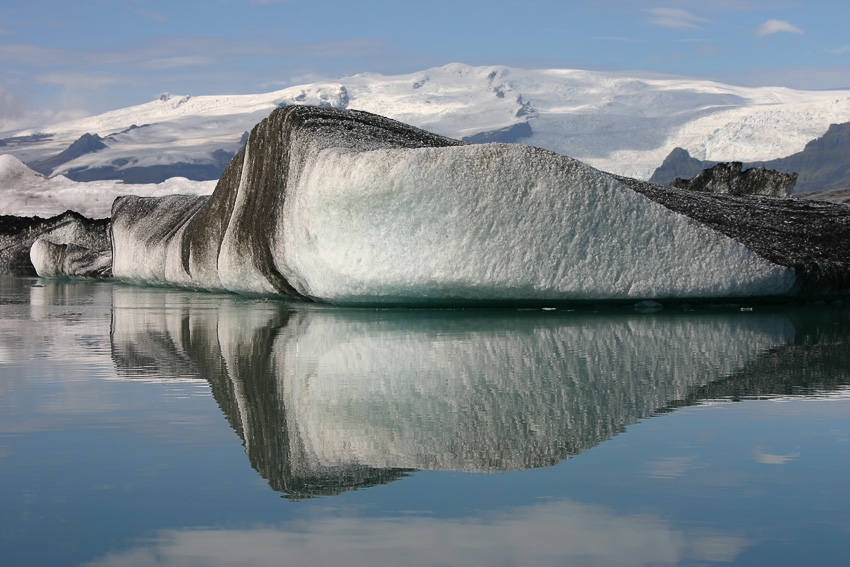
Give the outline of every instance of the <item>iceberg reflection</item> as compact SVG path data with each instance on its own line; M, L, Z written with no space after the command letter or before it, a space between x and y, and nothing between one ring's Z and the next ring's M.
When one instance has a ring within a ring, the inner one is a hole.
M844 345L850 330L846 311L819 311L814 322L786 310L749 313L714 311L641 314L631 312L457 311L293 309L282 303L181 291L115 286L112 328L113 359L120 375L130 377L205 378L232 428L242 437L252 466L276 489L294 498L331 494L393 480L412 470L504 471L551 465L586 450L623 431L625 427L658 412L706 398L781 393L813 385L825 387L846 381L850 358Z

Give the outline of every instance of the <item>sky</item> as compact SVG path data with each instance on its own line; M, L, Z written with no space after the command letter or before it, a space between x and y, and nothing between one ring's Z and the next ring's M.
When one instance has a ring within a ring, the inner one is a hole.
M454 62L476 65L505 65L530 69L553 68L649 72L691 76L750 86L785 86L804 89L850 88L850 2L771 0L592 1L536 0L509 2L497 0L358 1L276 0L75 0L31 0L0 3L0 132L46 124L148 102L165 92L181 95L244 94L267 92L305 83L369 72L385 74L409 73Z

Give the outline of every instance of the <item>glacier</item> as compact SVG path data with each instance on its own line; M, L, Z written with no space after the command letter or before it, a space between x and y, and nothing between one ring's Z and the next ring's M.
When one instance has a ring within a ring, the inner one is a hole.
M61 123L34 125L30 128L0 133L0 150L27 163L53 158L87 134L100 136L107 148L83 154L54 168L50 175L89 180L101 175L129 178L133 170L174 172L195 167L208 168L221 162L216 155L236 152L243 143L242 135L280 105L314 105L361 110L382 115L446 136L469 139L521 136L522 142L571 156L602 170L646 180L675 147L685 148L694 158L716 161L761 161L784 157L802 150L809 141L824 134L832 123L846 122L850 113L850 90L806 91L775 87L743 87L689 77L566 69L525 69L503 66L476 66L454 63L401 75L362 74L265 93L237 95L163 96L147 103Z
M847 206L823 203L699 194L612 175L551 151L518 144L465 144L369 113L323 107L291 106L277 109L253 129L244 148L229 163L212 196L118 197L112 209L113 276L127 282L227 291L255 295L290 296L341 305L411 305L688 298L776 297L847 294L850 226ZM819 244L818 258L806 249ZM780 228L765 236L763 226Z

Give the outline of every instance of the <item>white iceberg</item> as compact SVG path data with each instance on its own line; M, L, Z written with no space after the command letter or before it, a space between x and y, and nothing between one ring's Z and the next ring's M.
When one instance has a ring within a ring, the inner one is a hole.
M292 295L337 304L412 304L738 297L787 295L798 287L798 275L791 266L770 259L744 242L642 194L624 180L553 152L517 144L465 145L368 113L315 107L283 107L255 128L245 147L228 166L212 197L120 198L114 203L112 225L115 277L126 281L265 295Z

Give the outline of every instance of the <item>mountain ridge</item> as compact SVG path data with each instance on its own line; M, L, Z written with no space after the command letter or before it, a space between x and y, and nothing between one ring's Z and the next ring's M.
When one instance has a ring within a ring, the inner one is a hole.
M775 160L747 162L743 163L743 169L762 167L784 173L798 173L795 193L840 189L850 187L850 121L839 124L831 124L825 134L807 143L802 151ZM671 183L677 178L691 178L703 171L723 162L700 160L692 157L685 149L677 147L670 153L662 164L653 174L649 181L665 185Z
M205 168L221 163L215 152L236 153L243 135L273 110L282 105L305 104L362 110L399 120L437 134L459 139L503 140L504 134L528 144L573 157L605 171L647 179L673 148L682 147L699 160L761 162L800 152L808 142L826 133L829 124L844 122L850 117L850 90L802 91L777 87L742 87L693 78L564 69L529 70L502 66L472 66L454 63L408 74L388 76L366 73L254 95L162 96L158 100L82 119L2 134L0 150L30 164L56 156L85 134L100 136L109 147L81 155L54 168L49 175L76 177L111 175L129 182L145 176L127 174L128 169L177 168L186 175L186 165Z

